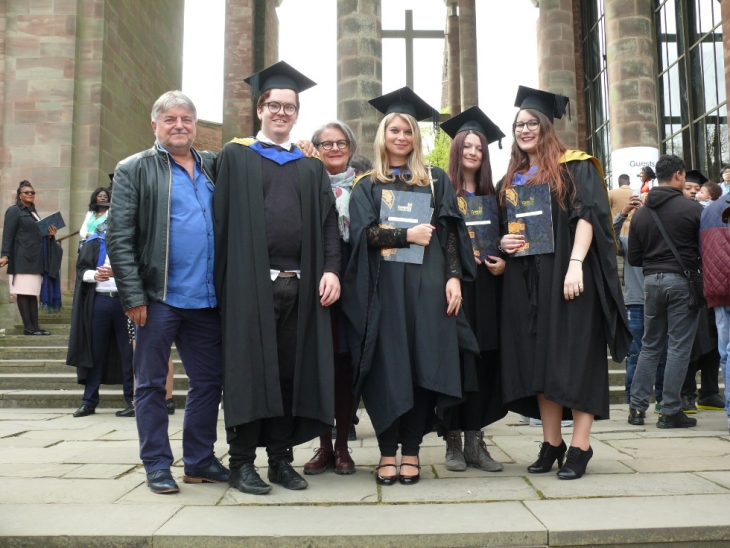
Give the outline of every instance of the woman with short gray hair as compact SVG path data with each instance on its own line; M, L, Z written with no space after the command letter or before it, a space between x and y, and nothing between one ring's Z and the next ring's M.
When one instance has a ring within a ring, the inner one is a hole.
M347 475L355 472L355 465L349 453L348 440L355 402L352 390L353 378L351 354L345 338L345 324L339 303L332 305L333 336L335 363L335 416L337 431L335 443L333 449L331 432L320 437L320 446L313 457L304 467L304 473L308 475L318 474L334 467L336 474ZM356 176L355 172L349 165L350 160L357 150L357 144L353 131L341 121L331 121L315 131L312 137L312 143L317 149L329 176L337 210L341 244L342 260L340 278L344 277L351 250L349 242L349 203L351 190Z

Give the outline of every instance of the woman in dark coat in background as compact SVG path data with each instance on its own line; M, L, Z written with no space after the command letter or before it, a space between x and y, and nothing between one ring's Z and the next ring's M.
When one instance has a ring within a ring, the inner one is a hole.
M0 267L8 265L9 293L16 296L16 300L23 323L25 335L50 335L50 331L40 330L38 318L38 299L41 292L44 270L44 237L40 232L37 223L40 219L34 204L36 192L28 181L24 180L20 183L16 193L15 204L7 209L5 214L0 262ZM48 226L49 246L55 244L56 227Z

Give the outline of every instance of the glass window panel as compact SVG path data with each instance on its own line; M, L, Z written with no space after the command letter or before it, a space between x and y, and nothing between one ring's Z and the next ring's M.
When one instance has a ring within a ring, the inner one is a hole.
M723 55L722 49L722 43L716 44L711 36L700 44L702 61L702 66L704 93L704 108L708 111L715 108L719 104L718 89L720 87L719 74L716 70L717 68L717 57ZM721 48L717 52L717 46Z
M676 34L677 30L676 21L676 16L675 1L670 0L665 3L663 9L664 13L664 17L662 31L668 34Z
M703 36L713 30L716 25L720 22L719 11L719 3L717 6L718 11L717 13L718 17L716 17L715 8L718 0L694 0L695 8L695 31L699 36Z

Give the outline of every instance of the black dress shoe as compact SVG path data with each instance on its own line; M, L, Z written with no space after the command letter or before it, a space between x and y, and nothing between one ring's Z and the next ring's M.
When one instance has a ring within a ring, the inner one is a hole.
M686 428L695 427L697 424L697 420L686 416L684 412L681 410L672 415L667 415L661 414L656 426L663 429L680 428Z
M398 478L397 471L397 466L395 463L389 464L384 464L380 463L376 468L376 484L384 486L391 486L395 484ZM397 472L392 476L384 476L380 475L379 470L387 467L391 467Z
M261 479L253 463L245 463L241 468L230 473L229 481L229 485L244 493L255 495L262 495L270 492L272 487Z
M129 405L123 410L117 411L114 416L120 417L133 418L135 417L135 409L133 406Z
M571 446L568 451L565 465L557 472L557 476L561 479L571 480L580 478L585 473L587 465L593 455L593 451L590 446L588 450L584 451L577 447Z
M40 335L49 336L51 335L51 332L46 330L39 329L37 333L35 334L38 334L39 332Z
M170 399L166 400L166 406L168 415L172 415L174 414L176 409L174 401L171 397Z
M283 487L292 490L301 490L308 487L308 482L294 470L289 461L284 459L274 460L269 462L268 479L273 483L279 484Z
M567 447L562 439L560 446L552 446L550 443L546 442L541 443L537 461L531 465L527 469L529 473L549 473L556 460L558 461L558 466L562 468L563 464L563 460Z
M160 494L175 493L179 491L179 487L173 478L169 469L162 469L147 474L147 484L153 493Z
M403 466L413 467L418 469L419 471L416 475L410 476L405 476L401 474L398 475L398 480L401 485L413 485L419 482L420 478L420 470L421 468L419 464L402 463L402 461L400 466L402 471Z
M84 417L95 413L95 408L85 404L83 404L73 413L73 417Z
M43 332L39 330L26 330L28 329L24 330L24 335L35 336L39 336L44 335L44 332Z
M200 470L185 470L183 480L186 483L217 483L224 484L229 482L230 477L230 473L228 469L224 467L218 459L214 459L213 463L208 468Z

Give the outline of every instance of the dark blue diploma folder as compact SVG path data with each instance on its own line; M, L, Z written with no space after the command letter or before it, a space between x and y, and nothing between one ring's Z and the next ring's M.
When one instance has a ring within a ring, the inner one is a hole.
M43 236L48 236L48 227L54 226L59 230L66 226L62 216L60 212L56 212L36 222L40 231Z
M549 185L544 184L529 186L513 186L506 190L508 230L509 234L523 234L525 238L525 245L512 256L521 256L554 253L554 240L552 223L551 200Z
M434 209L430 207L432 195L428 193L383 190L382 195L380 215L380 227L393 229L400 228L412 228L421 224L430 224ZM412 244L407 248L381 248L381 255L384 261L388 261L418 264L423 264L424 247L416 244Z
M470 196L459 199L459 206L464 216L467 228L471 241L475 256L482 261L488 260L487 255L500 257L501 253L498 249L500 237L496 196Z

